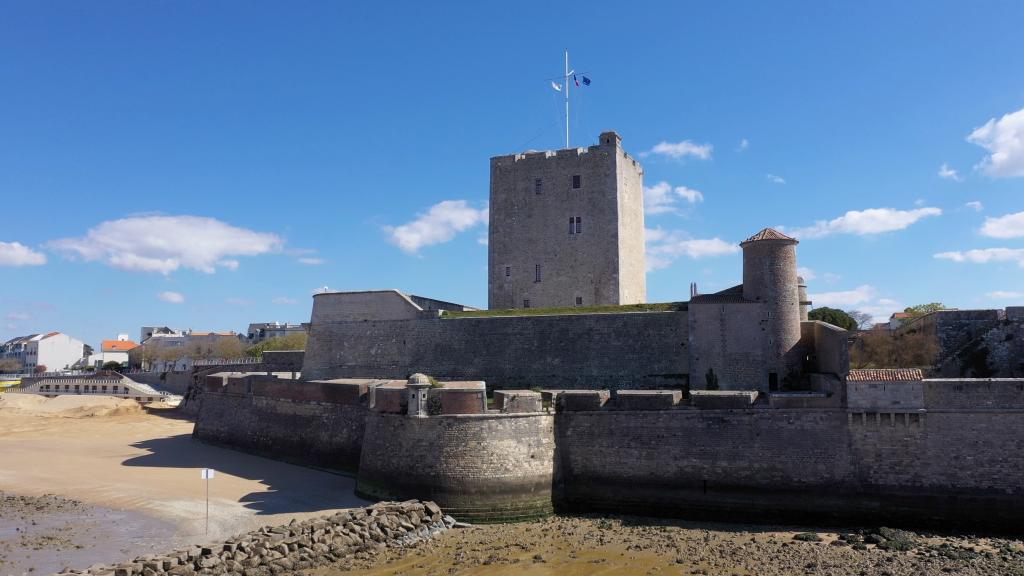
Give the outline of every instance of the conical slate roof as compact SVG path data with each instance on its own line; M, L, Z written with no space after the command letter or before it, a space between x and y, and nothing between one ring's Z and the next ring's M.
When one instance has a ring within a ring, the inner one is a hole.
M773 228L765 228L754 235L744 240L741 244L760 241L764 241L779 240L796 242L797 240L784 234Z

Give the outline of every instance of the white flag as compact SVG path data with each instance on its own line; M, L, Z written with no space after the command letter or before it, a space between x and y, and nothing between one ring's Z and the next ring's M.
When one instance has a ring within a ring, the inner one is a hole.
M551 85L554 90L561 92L563 87L559 84L553 81L551 81Z
M215 470L213 469L204 468L202 471L202 479L207 480L215 478Z

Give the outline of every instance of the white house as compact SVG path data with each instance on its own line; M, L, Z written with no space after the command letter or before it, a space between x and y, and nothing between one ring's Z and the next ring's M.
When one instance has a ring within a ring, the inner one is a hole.
M84 342L59 332L51 332L51 333L36 335L30 338L25 342L22 362L25 372L32 372L39 366L45 367L47 371L53 372L63 370L72 366L83 358L85 347Z

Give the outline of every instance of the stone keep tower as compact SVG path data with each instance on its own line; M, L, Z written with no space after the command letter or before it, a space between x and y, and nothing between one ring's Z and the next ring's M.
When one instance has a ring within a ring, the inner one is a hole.
M799 292L796 253L797 240L770 228L766 228L741 243L743 254L743 300L762 302L763 356L769 379L769 389L777 389L782 378L801 370L801 357L798 345L801 337L801 298Z
M622 149L620 137L614 132L604 132L596 146L493 157L491 164L488 286L490 309L587 306L645 303L646 295L642 167Z

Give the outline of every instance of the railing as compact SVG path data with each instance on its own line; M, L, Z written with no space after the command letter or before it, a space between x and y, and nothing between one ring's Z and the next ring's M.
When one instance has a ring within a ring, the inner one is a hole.
M256 364L263 362L261 357L245 357L226 359L198 359L193 362L193 366L235 365Z
M92 371L76 370L69 370L67 371L54 372L32 373L0 374L0 380L14 380L28 378L41 378L52 377L89 375L93 373Z

